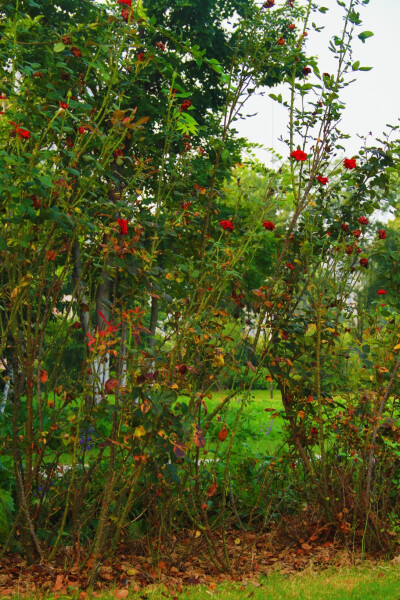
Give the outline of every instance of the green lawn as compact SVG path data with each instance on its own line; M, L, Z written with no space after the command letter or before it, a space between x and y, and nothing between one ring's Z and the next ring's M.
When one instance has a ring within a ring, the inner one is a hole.
M253 390L249 398L245 403L236 435L234 445L234 453L251 455L256 457L260 456L273 455L283 442L282 438L283 418L271 415L282 409L281 393L275 389L271 400L269 390ZM237 398L231 400L225 418L228 428L233 427L237 414L242 403L242 396L239 391ZM214 392L211 400L207 402L208 410L212 411L225 396L227 392ZM269 409L273 409L272 413Z
M276 573L259 581L253 579L237 583L230 581L216 585L211 579L208 585L196 585L190 586L179 592L161 585L154 584L135 593L130 590L118 588L105 592L96 592L94 596L89 592L82 594L71 589L71 596L55 594L57 598L89 599L94 598L101 600L121 600L125 598L129 600L199 600L210 598L216 600L293 600L400 600L400 566L387 563L361 565L361 566L315 571L308 570L294 575L287 575ZM36 596L20 596L25 600L38 600ZM43 597L53 600L54 594ZM5 599L12 596L2 595Z

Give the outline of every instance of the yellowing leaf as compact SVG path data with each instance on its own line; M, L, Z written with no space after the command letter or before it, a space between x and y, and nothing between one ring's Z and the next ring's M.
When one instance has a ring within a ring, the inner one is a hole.
M141 425L135 429L134 435L137 437L143 437L146 433L146 432L143 426Z
M395 350L399 350L400 348L400 344L398 344L392 349Z

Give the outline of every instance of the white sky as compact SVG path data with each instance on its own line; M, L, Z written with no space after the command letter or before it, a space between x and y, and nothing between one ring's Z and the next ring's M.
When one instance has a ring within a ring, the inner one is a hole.
M344 132L350 134L351 138L344 142L348 156L357 154L360 143L357 133L365 135L372 131L371 144L386 128L386 124L399 124L400 110L400 74L398 68L400 56L400 0L370 0L369 5L356 7L363 22L360 26L356 27L353 43L353 61L359 60L362 66L374 67L371 71L354 73L356 81L343 91L342 97L347 105L339 128ZM277 139L282 135L286 138L287 110L269 98L268 93L283 92L284 86L267 91L265 96L251 98L246 106L246 114L259 113L254 117L235 123L240 134L252 141L262 144L266 148L272 148L282 155L286 155L288 149ZM334 73L335 63L333 55L328 49L328 42L333 34L340 35L343 19L343 8L338 6L336 0L319 0L318 4L325 6L330 10L325 14L315 12L312 20L318 24L326 27L321 33L309 31L306 49L308 53L318 57L320 71ZM261 161L270 163L270 154L265 150L256 150L256 155ZM360 32L369 30L375 34L363 44L357 37ZM312 81L312 76L307 80Z

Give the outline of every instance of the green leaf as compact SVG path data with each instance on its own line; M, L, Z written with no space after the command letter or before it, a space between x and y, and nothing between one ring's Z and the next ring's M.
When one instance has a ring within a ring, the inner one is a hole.
M353 63L352 68L353 71L357 71L359 69L360 65L360 61L357 61Z
M58 42L58 43L54 45L53 50L54 52L59 53L57 52L62 52L65 48L66 47L64 43L60 42Z
M358 37L364 44L366 39L373 36L374 34L373 32L369 31L364 31L358 35Z
M359 70L362 71L369 71L373 69L373 67L360 67Z

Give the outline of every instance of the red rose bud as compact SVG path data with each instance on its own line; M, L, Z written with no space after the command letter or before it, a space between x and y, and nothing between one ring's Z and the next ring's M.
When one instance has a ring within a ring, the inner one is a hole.
M345 249L346 254L351 255L353 252L353 246L349 245L347 245Z
M78 131L81 135L82 134L86 133L86 128L82 126L81 125L78 129Z
M128 233L128 223L127 219L118 218L117 220L120 230L121 235L127 235Z
M315 178L322 184L320 185L324 185L324 186L329 182L329 178L327 177L326 177L319 176Z
M383 289L381 289L377 291L377 294L380 295L385 295L388 293Z
M358 218L359 223L364 224L362 225L367 225L369 221L368 220L366 217L363 216Z
M116 149L113 154L113 156L115 160L119 157L122 157L123 155L123 151L120 149Z
M60 108L65 110L69 108L69 106L66 102L60 101L59 104Z
M364 258L361 258L360 261L359 260L361 266L365 268L368 268L368 259Z
M381 229L378 231L379 239L385 239L387 236L386 231L383 229Z
M285 45L285 39L281 37L280 39L279 37L277 44L280 45Z
M356 160L352 158L353 159L349 159L347 157L344 161L344 167L347 169L351 170L356 168L357 167Z
M291 152L290 156L291 158L295 158L296 161L303 161L307 160L307 154L301 150L299 149L296 150Z
M275 226L273 222L268 221L264 221L263 223L263 227L267 230L272 231L275 229Z
M292 30L295 29L296 25L293 23L291 24L290 24L288 28L290 29L288 30Z
M346 223L342 223L341 226L342 230L346 232L349 231L349 227Z
M294 267L292 263L288 262L285 265L288 269L293 270L294 270Z
M304 66L302 70L303 77L304 76L308 76L312 71L312 69L310 67Z
M232 221L228 220L221 220L220 223L221 227L225 230L233 231L234 227Z

